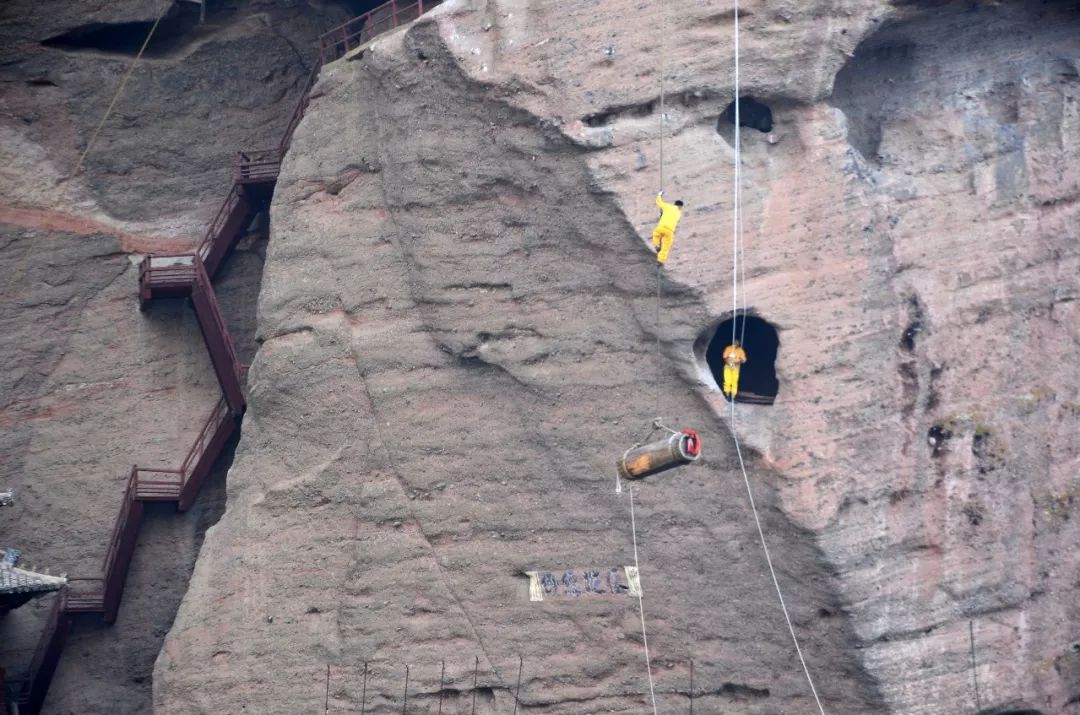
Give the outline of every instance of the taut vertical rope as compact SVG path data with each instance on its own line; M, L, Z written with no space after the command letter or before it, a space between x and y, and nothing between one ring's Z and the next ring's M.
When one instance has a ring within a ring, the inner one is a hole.
M651 660L649 654L643 606L643 588L641 580L636 534L636 523L634 507L633 489L632 485L629 489L634 552L634 563L639 582L638 594L639 612L642 629L643 640L649 683L651 702L654 715L658 715L653 678L651 670Z
M660 66L660 105L659 168L660 190L662 194L665 188L664 157L664 146L666 115L666 94L665 89L667 12L666 2L661 1ZM654 416L660 418L660 410L662 363L661 328L662 278L662 266L657 260L656 271L656 287L657 291L656 306L656 367Z
M733 254L732 333L731 340L733 345L736 339L738 322L738 281L740 261L739 256L740 213L741 157L741 113L740 90L740 45L739 4L736 0L734 14L734 60L735 66L734 89L734 124L735 128L733 204Z
M976 705L977 710L981 710L981 701L977 678L976 662L975 643L973 627L973 621L969 620L969 628L970 650L972 678L973 682Z
M741 252L742 248L741 233L742 223L741 200L741 122L740 99L740 41L739 0L735 0L734 23L735 96L734 103L735 143L735 157L733 199L733 211L732 332L732 344L736 340L738 321L738 304L740 269L743 265ZM733 398L730 403L730 430L756 527L771 577L789 633L819 712L826 715L811 676L792 623L776 573L753 495L736 428L736 404ZM746 319L744 298L742 319L744 336Z

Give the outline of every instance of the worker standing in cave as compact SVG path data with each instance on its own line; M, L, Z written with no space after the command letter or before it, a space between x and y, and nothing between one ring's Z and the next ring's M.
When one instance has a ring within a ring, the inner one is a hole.
M747 356L741 345L739 340L733 340L733 344L726 347L722 355L724 364L723 371L723 393L733 401L737 393L741 365L747 362Z
M675 229L681 217L681 210L684 205L683 201L677 199L673 204L663 201L664 192L660 191L656 199L656 204L661 210L661 215L657 225L652 232L652 242L654 250L657 250L657 262L662 265L666 262L673 242Z

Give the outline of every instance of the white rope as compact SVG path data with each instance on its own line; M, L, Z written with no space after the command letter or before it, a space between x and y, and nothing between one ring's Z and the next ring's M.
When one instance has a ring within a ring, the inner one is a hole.
M660 103L659 168L660 194L664 193L665 185L664 164L664 141L666 117L666 94L665 90L666 56L665 47L667 19L667 5L663 2L661 11L660 80ZM656 269L656 351L655 400L654 413L659 419L660 413L662 360L661 331L661 315L662 289L661 280L662 266L657 260ZM661 241L661 246L657 247L658 252L664 247Z
M740 261L739 250L739 241L741 220L740 215L741 154L740 57L739 2L736 0L734 15L734 51L735 67L734 90L734 122L735 128L733 206L733 247L732 344L736 341L738 322L738 281Z
M653 677L651 669L651 660L649 654L643 604L643 588L641 581L636 533L636 524L633 495L634 491L632 487L628 489L630 496L630 506L632 525L635 570L638 575L638 592L639 612L641 623L644 649L648 675L651 701L654 715L658 713L657 709Z
M779 602L790 634L807 681L821 715L826 715L808 668L792 623L773 564L768 546L766 541L743 458L740 443L735 430L735 402L731 401L731 418L729 428L735 445L739 463L762 547Z
M741 122L740 101L741 97L739 0L735 0L734 23L734 48L735 68L734 91L735 157L733 199L733 283L732 298L733 302L732 345L735 341L738 322L738 307L740 270L745 285L745 271L743 257L741 195ZM807 681L821 715L826 715L811 676L792 623L772 561L750 483L736 430L736 403L732 397L730 404L730 416L729 429L735 446L740 468L759 537L776 593L793 643ZM743 334L744 338L746 317L745 286L743 284Z

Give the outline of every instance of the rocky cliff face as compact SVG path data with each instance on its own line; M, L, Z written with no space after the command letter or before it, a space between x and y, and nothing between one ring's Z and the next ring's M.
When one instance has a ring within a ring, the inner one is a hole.
M218 388L191 312L181 302L140 315L135 298L137 262L142 253L180 251L196 244L228 189L231 153L242 147L276 142L314 55L314 37L346 15L346 7L310 8L272 2L211 2L206 23L198 26L198 6L180 2L163 20L77 176L69 178L152 23L171 3L142 1L99 3L8 1L0 7L0 267L3 374L0 380L0 489L14 488L17 504L0 515L0 543L22 549L27 562L75 576L97 576L132 463L178 467L217 399ZM186 584L203 532L223 508L223 467L217 481L193 511L181 517L154 510L142 531L118 624L110 628L78 623L50 692L47 712L149 713L152 666ZM243 357L254 354L254 307L266 245L256 232L218 278L218 295ZM37 602L8 615L0 626L0 664L14 677L27 665L39 632L44 605Z
M156 671L155 702L166 712L200 712L215 707L291 713L320 703L329 662L333 709L360 707L363 661L374 663L366 709L395 709L410 664L409 702L435 707L443 658L449 697L469 698L475 654L488 712L513 708L519 654L524 657L519 701L534 712L641 712L649 698L636 602L617 596L572 595L585 574L634 562L627 494L615 495L611 463L655 415L703 430L707 454L703 464L648 481L635 491L642 580L660 712L686 710L692 658L698 708L744 712L809 712L815 709L771 590L730 439L727 409L703 358L710 332L731 313L732 128L722 117L732 99L731 6L720 2L656 3L449 2L406 31L379 40L358 59L326 67L279 184L259 311L260 348L252 373L251 406L229 485L228 509L208 538ZM744 4L744 91L772 109L774 127L744 133L746 302L779 331L776 405L740 407L734 427L749 449L750 476L808 663L829 713L974 711L971 633L980 708L1076 711L1076 449L1076 247L1077 13L1071 4L867 2ZM653 259L645 246L660 178L660 67L665 68L664 188L689 204L662 286L661 361L657 378ZM529 572L569 574L540 604L529 600Z
M634 518L658 712L688 711L692 659L694 704L702 712L816 712L762 556L729 430L737 430L786 601L825 709L831 713L1080 712L1077 543L1078 454L1077 173L1079 14L1071 2L743 2L743 90L772 112L743 130L744 302L777 333L775 405L738 407L734 423L705 358L714 332L732 313L732 3L707 0L674 3L451 0L411 27L380 39L359 57L325 66L278 183L260 293L249 407L220 520L209 530L153 674L153 705L162 712L302 712L322 707L329 663L332 711L399 712L407 672L409 707L492 713L521 709L536 713L641 712L651 708L638 608L620 569L635 562L628 491L616 495L613 462L656 417L703 433L703 462L634 485ZM84 181L57 185L107 101L88 78L122 60L82 48L99 10L70 23L30 8L3 26L25 41L54 40L8 66L7 106L63 108L4 119L6 265L19 282L7 350L4 467L28 510L3 528L36 559L63 568L99 558L128 463L173 459L216 389L193 325L168 315L136 316L127 253L187 242L213 210L226 165L218 158L284 124L283 101L303 67L268 75L267 54L311 47L312 16L251 3L206 42L177 38L155 49L138 95L158 99L125 120L166 129L159 138L117 127ZM147 663L185 585L175 566L163 577L155 553L192 561L201 524L162 523L132 574L146 605L105 634L84 630L55 687L54 712L135 711L145 699ZM662 320L657 330L654 259L646 247L659 185L689 205L662 281ZM130 2L110 22L147 22L160 9ZM179 87L195 109L171 111ZM28 643L23 621L2 626ZM545 599L530 600L532 573Z

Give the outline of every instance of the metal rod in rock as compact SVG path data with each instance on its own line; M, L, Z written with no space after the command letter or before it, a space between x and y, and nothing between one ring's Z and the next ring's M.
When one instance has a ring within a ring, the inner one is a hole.
M368 663L369 662L365 661L364 666L363 680L362 693L362 708L361 715L365 715L366 711L366 688L368 677Z
M475 656L474 669L474 675L472 691L472 715L475 715L476 711L477 680L478 672L478 656Z
M519 699L520 688L523 665L523 658L519 654L519 671L517 679L517 684L515 690L515 700L514 715L517 714Z
M441 715L443 706L444 692L445 664L445 660L443 660L441 666L441 670L439 688L439 702L438 713Z
M404 691L403 702L402 715L405 715L407 708L407 702L408 688L410 668L408 664L406 664L406 674Z
M969 620L969 633L970 643L971 663L972 675L977 711L981 709L981 701L977 679L976 663L975 644L973 625L973 621Z
M330 680L330 665L328 662L326 669L326 685L325 692L324 711L324 715L328 715L329 709L329 702Z

